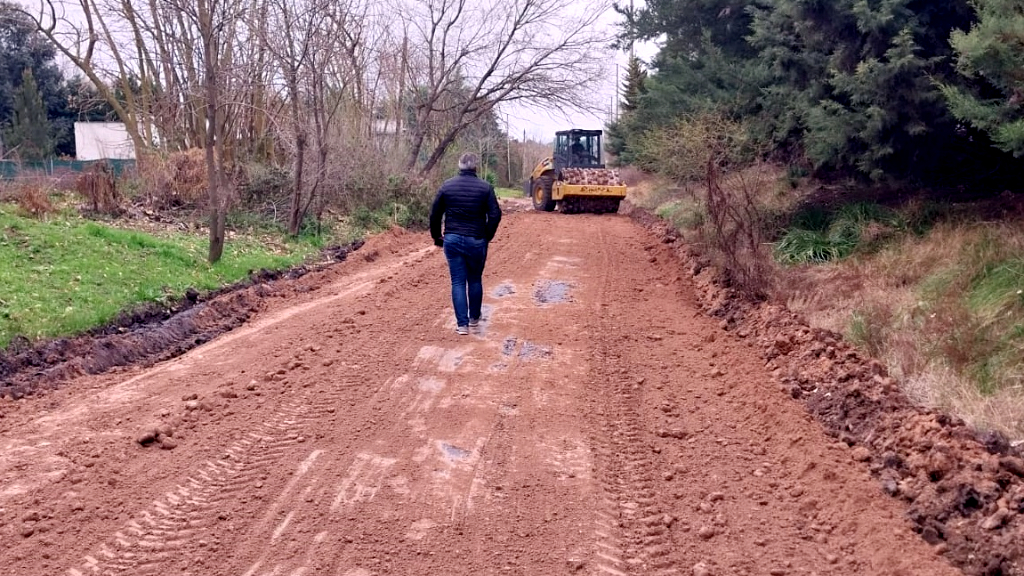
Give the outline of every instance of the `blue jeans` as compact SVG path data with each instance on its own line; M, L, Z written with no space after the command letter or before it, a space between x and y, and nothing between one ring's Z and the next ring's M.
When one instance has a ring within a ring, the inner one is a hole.
M443 249L449 265L452 287L452 301L458 326L467 326L470 318L480 319L483 293L482 276L486 260L488 244L486 240L455 234L444 234Z

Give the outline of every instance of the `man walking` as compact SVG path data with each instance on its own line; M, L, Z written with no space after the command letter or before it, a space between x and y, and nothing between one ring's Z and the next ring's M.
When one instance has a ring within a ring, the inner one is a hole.
M483 292L482 279L489 242L493 239L501 219L501 213L493 186L477 177L478 157L470 152L461 156L459 162L459 175L446 181L439 190L433 204L430 216L430 226L435 245L443 248L449 265L452 287L452 300L456 318L458 335L468 335L470 327L477 327L480 321ZM442 217L444 221L444 235L441 234Z

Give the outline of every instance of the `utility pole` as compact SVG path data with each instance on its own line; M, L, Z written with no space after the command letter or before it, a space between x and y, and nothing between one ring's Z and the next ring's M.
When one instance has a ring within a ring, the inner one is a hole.
M526 143L527 139L526 135L526 131L525 127L523 131L523 135L522 158L522 180L525 180L526 178L528 168L527 163L527 148ZM530 172L532 173L532 169Z
M614 81L616 95L614 103L614 116L613 121L617 121L619 118L619 102L621 98L620 89L621 91L620 80L620 68L618 63L616 63L615 83Z
M506 112L506 129L507 151L507 163L508 183L509 187L512 187L512 178L511 155L511 137L510 118L510 114Z

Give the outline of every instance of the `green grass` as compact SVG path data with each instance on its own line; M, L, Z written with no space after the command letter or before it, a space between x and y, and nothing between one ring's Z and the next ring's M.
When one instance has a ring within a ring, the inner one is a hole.
M506 199L513 198L519 198L524 197L523 191L521 190L510 188L502 188L496 187L495 190L497 197Z
M662 204L656 208L655 213L657 216L670 222L676 229L684 231L694 230L700 228L704 223L706 219L706 214L702 205L698 202L691 198L680 198Z
M964 234L964 238L950 247L948 256L939 262L939 266L918 283L917 292L924 325L932 335L927 341L927 349L931 357L946 361L959 373L974 383L981 394L990 396L1009 386L1020 383L1024 372L1024 259L1020 252L1020 244L1007 234L985 230Z
M864 203L856 203L843 206L833 213L829 213L819 208L812 208L795 214L788 229L775 247L775 257L778 262L786 264L821 263L845 258L857 252L866 252L876 249L890 239L908 230L907 220L900 213L876 204Z
M429 216L431 206L421 199L413 198L403 203L388 202L376 208L372 208L365 206L358 206L349 213L346 222L352 233L357 236L384 231L396 225L409 229L425 229L429 227Z
M811 263L821 263L846 257L850 252L852 247L847 243L838 242L829 237L827 232L795 228L788 231L775 248L775 256L777 261L786 264Z
M988 394L998 391L1000 382L1005 374L1019 374L1024 354L1024 330L1021 325L1024 320L1024 258L1018 256L985 264L972 280L966 294L966 306L973 317L977 331L984 335L988 344L984 353L977 358L974 365L975 377L982 392Z
M971 310L987 323L996 322L1007 316L1024 314L1024 258L1017 257L994 262L984 266L981 272L973 279L968 295L968 305Z
M75 334L108 322L121 311L145 302L165 302L180 295L188 288L213 289L245 278L250 271L262 268L283 268L299 263L317 251L314 243L303 241L288 243L283 254L253 239L229 238L221 261L213 265L206 263L207 237L178 233L159 236L115 228L68 215L56 216L44 221L20 217L13 206L0 204L0 348L5 347L16 335L34 339Z

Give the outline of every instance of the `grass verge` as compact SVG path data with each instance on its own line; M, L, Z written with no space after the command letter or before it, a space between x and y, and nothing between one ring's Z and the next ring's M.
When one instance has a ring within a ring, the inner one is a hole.
M788 288L780 294L790 308L804 315L811 324L839 332L886 363L890 370L904 382L910 395L921 403L949 410L982 429L996 429L1016 438L1024 438L1024 232L1018 224L981 224L971 221L942 222L921 236L907 235L876 252L818 266L792 267L786 271Z
M65 214L38 220L20 216L13 204L0 204L0 348L6 347L17 335L31 340L75 334L106 323L123 310L144 302L166 302L183 294L187 288L212 289L243 279L253 270L283 268L298 264L318 251L315 243L307 241L280 243L272 246L245 236L229 238L222 260L212 265L206 262L207 240L206 236L180 233L151 234L117 228Z
M521 190L510 188L504 188L496 187L495 190L496 196L500 199L505 199L520 198L524 197L523 191Z
M991 219L984 206L939 204L910 200L894 208L864 202L838 203L826 208L798 208L811 190L793 190L781 176L779 186L766 187L760 202L774 217L766 221L773 228L766 235L774 238L771 298L803 316L811 326L835 331L885 363L915 401L956 414L980 429L997 429L1013 438L1024 439L1024 229L1019 218ZM639 203L673 224L690 243L698 241L708 218L706 209L691 191L666 185L649 186Z

